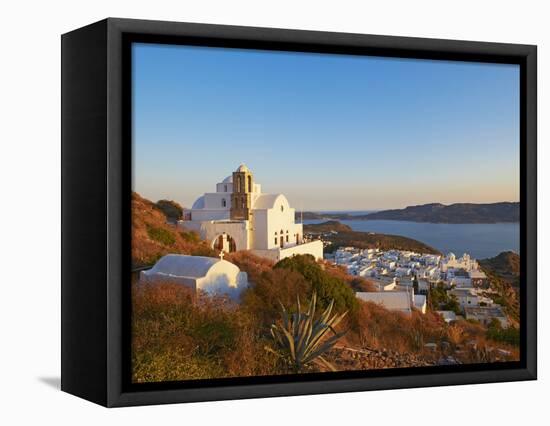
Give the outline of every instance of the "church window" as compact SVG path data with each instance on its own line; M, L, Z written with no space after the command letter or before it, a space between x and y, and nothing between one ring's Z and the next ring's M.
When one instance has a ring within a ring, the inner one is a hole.
M224 199L226 198L222 199L222 207L226 207L226 199Z
M248 176L248 192L252 192L252 177L250 176Z
M289 237L290 236L286 235L286 240L287 244L289 241Z
M278 238L276 237L275 236L274 241L274 242L276 246L278 242Z
M284 210L284 206L282 204L281 206L281 212L285 211Z

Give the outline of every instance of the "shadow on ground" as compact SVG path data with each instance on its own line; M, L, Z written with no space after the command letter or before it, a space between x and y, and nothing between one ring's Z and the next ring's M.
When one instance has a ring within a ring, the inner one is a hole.
M58 390L60 390L61 382L61 381L60 377L39 377L38 380L43 383L49 386Z

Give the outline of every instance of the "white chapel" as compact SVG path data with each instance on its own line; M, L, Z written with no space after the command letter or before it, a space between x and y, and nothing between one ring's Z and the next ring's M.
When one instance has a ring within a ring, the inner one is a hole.
M323 244L320 240L305 241L303 235L303 225L295 222L295 209L290 207L288 200L283 194L262 194L261 185L255 182L252 172L243 164L238 167L236 171L216 185L216 192L206 193L198 198L190 209L184 210L184 219L178 222L178 226L198 231L203 239L209 242L214 249L227 252L242 250L250 250L256 255L276 261L297 254L311 254L317 259L323 259Z

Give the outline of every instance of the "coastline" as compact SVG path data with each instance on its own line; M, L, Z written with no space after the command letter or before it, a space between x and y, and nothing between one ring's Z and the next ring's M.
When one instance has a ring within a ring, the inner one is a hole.
M340 220L339 222L350 227L355 232L371 232L388 235L395 235L413 239L431 247L442 253L452 252L459 255L465 252L471 253L475 257L480 259L493 257L504 251L512 251L519 254L519 224L515 222L471 224L459 224L437 223L389 220ZM304 220L304 226L326 222L326 219Z

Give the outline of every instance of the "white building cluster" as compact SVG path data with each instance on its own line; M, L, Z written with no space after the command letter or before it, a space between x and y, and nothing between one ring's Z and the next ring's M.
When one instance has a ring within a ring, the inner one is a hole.
M505 328L509 324L501 306L494 303L488 295L492 292L488 287L488 279L484 272L480 270L478 262L467 254L457 259L453 252L444 257L432 254L423 254L410 251L394 250L383 251L379 249L360 249L352 247L340 247L332 254L328 254L324 257L336 264L344 266L351 275L365 277L377 287L376 292L359 292L355 295L361 300L374 302L384 306L390 310L411 313L414 308L425 314L426 309L426 297L431 286L443 285L450 297L456 298L464 318L477 320L486 325L493 319L498 319ZM447 322L461 318L451 311L438 311Z
M440 266L441 260L441 255L425 254L421 254L410 251L393 250L383 251L376 249L359 249L351 247L344 247L337 249L333 255L327 254L326 258L337 264L345 266L350 274L368 278L372 281L383 280L388 278L394 278L403 285L412 285L413 277L436 282L442 279L442 275Z

